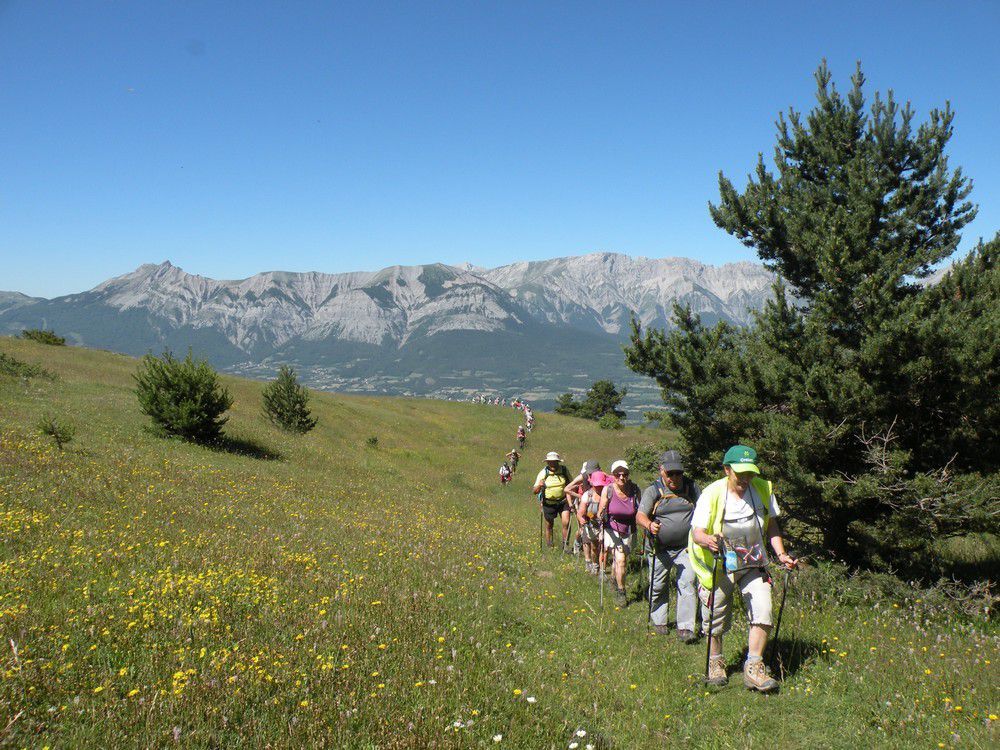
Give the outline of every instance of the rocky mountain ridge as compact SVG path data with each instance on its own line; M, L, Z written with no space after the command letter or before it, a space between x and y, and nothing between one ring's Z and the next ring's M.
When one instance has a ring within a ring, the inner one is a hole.
M137 355L169 349L183 353L189 348L219 367L265 378L281 363L294 364L309 384L333 389L449 396L494 389L533 394L541 404L557 393L585 387L596 378L635 379L624 367L621 348L633 314L646 326L668 327L674 301L690 305L709 323L721 320L743 325L768 296L773 276L758 264L742 263L713 267L685 258L647 259L606 252L484 269L436 264L337 274L267 271L242 280L216 280L188 273L170 263L148 264L85 292L47 300L0 293L0 333L15 334L26 328L52 328L72 343Z

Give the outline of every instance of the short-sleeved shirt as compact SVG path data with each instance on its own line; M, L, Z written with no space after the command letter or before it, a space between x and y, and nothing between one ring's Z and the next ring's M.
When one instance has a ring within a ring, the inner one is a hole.
M569 473L565 466L561 464L555 472L548 472L548 466L544 467L537 475L535 481L535 486L542 482L544 486L544 503L562 503L565 496L565 487L570 481Z
M657 544L660 549L672 550L684 548L687 544L694 504L701 492L699 487L689 478L685 477L684 483L679 492L674 493L660 480L655 482L644 490L638 511L660 524L660 528L657 537ZM661 498L661 488L666 495Z
M723 535L727 541L727 552L726 569L730 572L755 567L765 567L768 563L765 535L766 531L763 526L763 502L754 488L750 485L742 498L727 487L722 527ZM692 527L707 528L709 520L709 501L700 496L692 520ZM780 510L773 492L768 499L768 517L776 517L780 515Z

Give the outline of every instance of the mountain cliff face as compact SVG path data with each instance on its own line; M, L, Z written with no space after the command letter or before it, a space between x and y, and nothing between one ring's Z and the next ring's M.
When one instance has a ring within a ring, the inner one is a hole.
M644 326L669 327L674 303L687 304L708 323L724 320L742 325L749 322L751 311L762 308L775 277L760 265L746 262L713 267L687 258L647 259L612 253L595 253L587 255L536 262L522 262L480 272L483 277L508 291L535 315L552 322L617 335L628 335L630 318L633 313Z
M192 349L218 366L265 377L279 364L289 362L300 368L308 382L324 387L392 393L433 392L446 379L458 390L504 388L525 392L536 386L548 394L587 385L599 376L627 380L620 348L634 313L645 326L668 327L674 301L689 304L709 323L722 319L742 325L767 297L774 276L758 265L743 262L715 268L684 258L645 259L607 252L485 269L467 265L461 268L438 264L339 274L269 272L230 282L189 274L169 263L146 265L82 293L46 300L0 292L0 333L19 333L22 328L52 328L75 344L106 348L137 355L152 351Z

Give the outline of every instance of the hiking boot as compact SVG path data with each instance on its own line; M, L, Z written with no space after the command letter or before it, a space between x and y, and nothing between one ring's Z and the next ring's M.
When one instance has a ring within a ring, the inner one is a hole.
M695 643L698 639L697 635L691 630L681 629L676 633L680 641L685 644L690 644Z
M748 689L755 690L764 693L772 692L778 689L779 683L769 675L768 671L762 660L758 659L753 661L747 660L744 667L744 684Z
M670 631L669 627L666 625L653 625L653 631L658 635L668 635Z
M728 684L728 678L726 672L726 666L724 658L721 654L710 658L708 673L706 680L707 685L719 687L724 686Z
M627 607L628 602L627 595L625 589L621 588L616 590L615 597L615 605L621 608Z

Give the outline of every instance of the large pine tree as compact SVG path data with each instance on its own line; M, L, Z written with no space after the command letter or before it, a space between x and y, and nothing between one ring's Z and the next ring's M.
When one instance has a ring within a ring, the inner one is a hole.
M625 360L633 370L657 378L674 420L703 471L717 474L722 453L729 444L746 441L758 448L798 529L835 555L857 564L888 564L909 574L931 576L944 572L933 550L936 541L973 530L998 530L998 491L983 475L998 471L1000 412L996 398L1000 384L1000 272L995 265L1000 239L979 247L937 284L924 281L935 266L953 254L976 208L966 201L972 186L959 169L950 170L944 149L952 133L951 109L933 110L926 122L914 128L912 108L877 94L867 109L860 67L846 97L837 92L825 63L817 70L817 104L806 117L794 111L778 118L774 173L760 158L742 193L720 173L720 201L709 209L717 225L757 251L762 260L780 276L773 298L748 331L721 324L708 329L687 309L675 310L675 332L634 329Z

